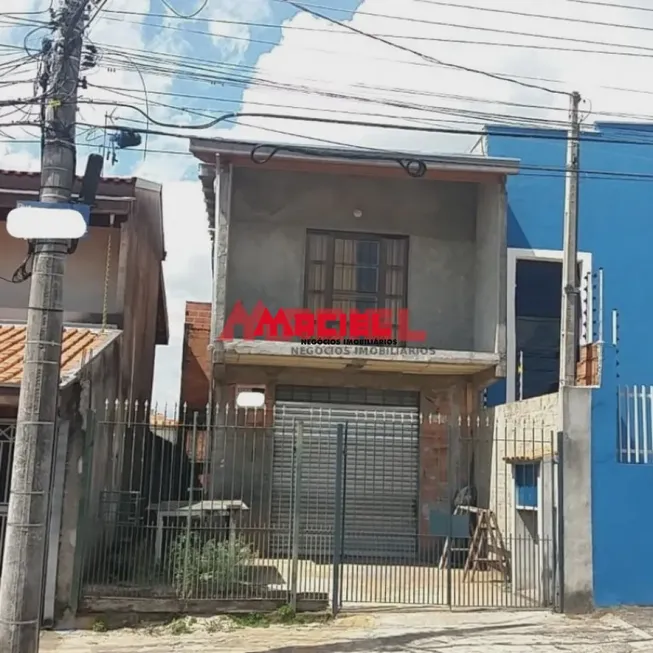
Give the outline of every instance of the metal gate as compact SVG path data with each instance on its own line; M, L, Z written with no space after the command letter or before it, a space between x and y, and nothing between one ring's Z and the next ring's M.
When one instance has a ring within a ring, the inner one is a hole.
M333 609L360 604L406 604L477 608L551 607L559 585L558 454L562 450L555 433L555 404L523 420L528 405L486 411L479 415L450 419L440 414L418 414L416 395L366 390L278 387L274 410L230 411L223 424L200 426L200 413L186 415L170 429L171 439L158 436L148 420L136 425L112 418L97 421L105 431L88 442L112 442L122 452L132 452L134 437L142 444L136 454L121 455L125 467L104 511L102 499L84 511L83 596L151 596L152 587L200 600L279 599L291 605L331 603ZM100 479L86 478L89 489L106 487L103 467ZM210 500L200 500L193 489L199 487L206 497L218 487ZM133 511L118 508L129 495ZM193 511L219 511L217 517ZM165 521L152 513L166 510ZM198 565L186 565L190 554Z
M4 546L10 489L16 426L15 420L0 420L0 568L1 568Z
M416 407L397 407L387 408L340 404L307 404L299 402L277 402L275 420L272 498L272 524L278 534L276 541L277 549L287 550L294 509L302 536L299 542L299 555L316 559L333 557L337 494L342 494L342 557L347 560L380 559L386 560L413 559L416 552L417 537L418 463L418 412ZM337 439L338 425L346 425L345 450L339 452ZM338 456L344 457L341 490L336 490ZM298 449L301 453L301 478L297 479L295 469ZM297 424L302 422L301 443L297 442ZM299 483L299 493L293 491L295 482ZM293 496L299 497L294 506Z

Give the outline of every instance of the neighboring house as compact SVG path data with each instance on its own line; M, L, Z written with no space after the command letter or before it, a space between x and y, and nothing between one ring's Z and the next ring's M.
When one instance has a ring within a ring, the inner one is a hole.
M653 308L650 285L653 274L653 259L651 255L653 158L649 152L653 128L651 124L599 123L584 126L580 147L580 170L578 254L581 292L580 343L596 343L590 348L580 351L581 384L595 386L591 393L591 421L586 430L591 439L591 494L583 489L584 460L575 457L575 478L566 481L568 488L578 488L578 500L591 504L590 546L586 540L578 540L578 550L592 550L593 586L580 588L598 607L625 604L653 605L653 572L640 562L649 556L648 543L653 531L635 497L648 496L653 488L653 429L650 388L653 383L653 348L648 346ZM566 138L565 131L489 126L482 149L491 156L518 158L524 171L508 180L507 268L508 314L507 378L488 389L486 398L491 406L516 399L519 383L517 364L520 349L524 360L524 398L547 394L549 383L556 380L559 355L558 337L554 337L560 321L560 301L554 301L555 288L560 293L565 186Z
M241 387L264 390L268 409L274 408L274 466L280 468L292 450L293 420L303 414L310 428L312 411L329 407L332 422L319 427L335 434L336 423L379 410L389 416L385 436L396 435L395 446L377 446L374 465L362 454L346 473L357 475L370 487L359 497L350 492L348 518L355 521L364 510L370 532L391 532L411 541L429 533L429 513L445 499L448 478L446 425L426 420L420 427L419 411L451 417L473 413L480 389L505 373L506 221L505 180L519 169L516 159L469 156L423 156L424 176L412 177L398 160L414 172L416 155L268 146L261 153L275 153L264 165L253 159L253 143L192 139L191 150L202 162L201 174L214 249L214 306L187 305L182 400L200 410L208 400L222 404L231 402ZM426 332L426 342L407 343L409 348L383 351L370 347L319 355L292 342L235 339L217 341L228 314L239 300L250 311L260 301L272 312L285 308L364 310L369 308L408 309L412 329ZM331 452L316 445L308 474L316 494L333 491ZM288 492L288 479L273 473L269 490L272 501ZM282 529L289 520L286 503L271 515L272 526ZM357 555L369 554L374 544L368 536L355 543ZM468 470L460 469L459 483L469 482ZM457 468L469 465L454 451ZM398 435L397 422L411 424ZM369 492L376 494L376 508L370 506ZM388 510L399 517L390 520Z
M151 399L156 345L168 343L168 323L162 265L165 256L160 186L140 179L106 178L100 181L96 203L92 210L89 231L66 260L64 299L64 323L58 428L55 454L44 616L48 621L74 603L73 572L80 501L84 502L87 517L98 513L105 496L134 486L133 467L126 464L126 459L144 455L145 439L134 439L131 433L120 433L109 423L115 407L142 405ZM22 374L29 281L18 283L0 282L0 432L7 436L0 440L0 489L0 515L6 512L17 408ZM40 181L39 174L0 171L0 223L18 201L37 198ZM10 237L4 226L0 224L0 275L9 280L25 258L27 243ZM92 451L92 459L83 474L82 461L86 451Z

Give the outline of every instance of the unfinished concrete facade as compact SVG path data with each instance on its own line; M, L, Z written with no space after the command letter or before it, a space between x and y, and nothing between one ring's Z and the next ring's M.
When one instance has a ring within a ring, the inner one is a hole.
M410 411L454 417L475 411L480 388L505 374L506 228L505 177L518 171L517 161L471 156L424 157L422 176L411 175L415 156L398 155L391 160L333 150L280 148L264 165L252 159L253 144L193 139L190 150L202 161L201 174L214 248L214 290L208 343L212 364L210 400L218 405L232 398L240 387L264 389L267 406L345 402L333 397L335 389L358 391L356 406L372 405L381 391L407 393ZM391 350L374 347L341 348L320 353L298 343L259 339L218 339L226 320L237 301L250 311L261 301L269 310L340 308L346 310L380 308L408 310L411 329L424 331L427 340ZM450 481L445 464L450 440L442 423L424 421L416 430L418 469L415 525L420 534L428 534L430 510L443 499L443 489ZM383 406L393 411L398 403L388 399ZM366 289L363 276L374 278Z

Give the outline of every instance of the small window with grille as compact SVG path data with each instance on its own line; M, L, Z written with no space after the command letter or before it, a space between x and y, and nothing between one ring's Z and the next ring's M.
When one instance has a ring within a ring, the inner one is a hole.
M305 307L313 312L322 309L338 309L346 312L376 309L386 309L390 311L394 335L397 337L400 310L407 307L408 238L402 237L308 230L307 235L307 252L305 286Z

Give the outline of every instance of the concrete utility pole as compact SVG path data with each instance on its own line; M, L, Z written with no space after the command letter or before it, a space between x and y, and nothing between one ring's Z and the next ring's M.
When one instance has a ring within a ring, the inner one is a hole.
M33 241L34 253L32 278L29 299L23 378L20 393L6 536L0 587L0 652L5 653L38 653L47 533L46 529L49 506L49 493L59 391L60 360L63 323L63 287L64 265L70 242L66 241L38 241ZM59 0L55 38L49 53L49 79L47 84L40 201L46 203L69 203L72 192L76 165L75 140L76 105L83 35L89 0Z
M564 226L563 241L562 294L560 356L560 387L576 385L576 348L578 328L578 301L579 297L578 276L578 204L579 182L580 130L579 108L581 97L578 92L572 92L570 100L570 131L568 136L567 147Z

